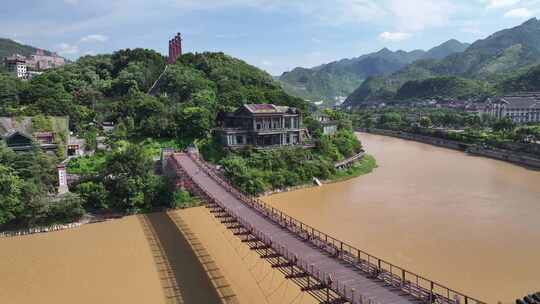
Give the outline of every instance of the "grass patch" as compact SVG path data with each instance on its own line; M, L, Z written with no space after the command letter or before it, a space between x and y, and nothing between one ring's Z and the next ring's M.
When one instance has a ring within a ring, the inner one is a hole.
M138 142L139 145L142 145L146 152L153 157L159 156L162 148L172 148L176 150L181 150L185 148L186 144L178 142L179 141L175 139L157 138L148 138Z
M67 173L72 174L89 175L98 173L104 164L106 160L106 155L102 153L98 153L91 156L87 156L71 159L67 165Z
M371 173L377 166L376 160L372 155L366 154L361 160L355 163L349 168L342 170L337 171L329 180L331 182L338 182L347 180L353 178Z

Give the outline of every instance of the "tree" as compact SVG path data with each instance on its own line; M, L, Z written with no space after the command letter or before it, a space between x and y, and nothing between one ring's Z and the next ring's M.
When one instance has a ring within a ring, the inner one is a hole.
M514 129L515 125L511 119L507 118L504 118L499 120L494 123L493 128L496 131L510 131Z
M151 207L149 200L145 199L145 195L150 195L148 185L153 182L151 176L152 160L139 145L129 144L126 148L115 151L108 156L101 174L104 180L105 189L109 192L109 200L112 207L127 211L132 213L136 213L140 211Z
M428 128L432 126L432 122L430 118L426 116L425 116L421 118L419 122L420 126L422 126L424 128Z
M10 222L17 218L23 209L23 205L21 201L22 187L23 181L9 168L0 164L0 226Z
M89 208L94 209L108 209L108 201L107 203L108 193L103 184L99 182L88 181L80 184L76 186L75 190L85 202L84 205Z
M208 109L199 107L178 107L176 113L177 137L192 140L205 138L208 134L211 128L212 124L212 116Z

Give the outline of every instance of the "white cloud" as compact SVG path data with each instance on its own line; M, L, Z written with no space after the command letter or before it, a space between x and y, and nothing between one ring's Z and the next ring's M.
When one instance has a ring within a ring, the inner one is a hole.
M496 9L501 8L514 6L520 2L520 0L483 0L484 3L487 4L487 8L490 9Z
M81 38L80 41L81 42L106 42L108 39L108 37L100 34L92 34Z
M525 19L529 18L533 16L533 12L526 8L515 8L517 9L513 9L504 14L504 17L507 18L516 18Z
M426 28L443 26L448 24L450 16L456 12L457 8L453 3L447 0L434 1L432 0L410 0L406 1L398 0L388 0L387 7L394 19L396 18L397 27L406 31L420 31Z
M478 36L483 34L483 30L482 32L480 29L473 27L464 27L459 30L462 32L468 34L470 34Z
M71 5L75 5L79 4L79 0L64 0L65 3Z
M394 42L401 41L409 39L412 35L413 34L402 32L384 32L379 35L379 38L383 40L388 41Z
M74 55L79 53L80 51L78 46L77 45L73 45L66 43L62 43L58 45L57 45L55 49L61 55Z
M269 67L273 66L273 63L272 62L267 60L264 60L261 62L263 66Z

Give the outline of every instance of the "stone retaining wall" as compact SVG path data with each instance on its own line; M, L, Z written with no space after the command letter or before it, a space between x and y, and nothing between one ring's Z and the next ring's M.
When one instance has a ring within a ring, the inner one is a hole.
M370 129L368 130L360 130L360 131L379 135L390 136L408 140L411 140L433 145L446 148L463 151L475 155L483 156L495 159L509 162L537 169L540 169L540 159L528 156L522 154L507 150L491 148L485 148L474 145L443 139L421 135L398 131L377 129Z
M39 227L16 230L10 231L0 232L0 237L10 237L27 235L39 233L43 233L57 231L74 228L81 226L86 223L80 222L64 224L59 224L53 225L46 227Z

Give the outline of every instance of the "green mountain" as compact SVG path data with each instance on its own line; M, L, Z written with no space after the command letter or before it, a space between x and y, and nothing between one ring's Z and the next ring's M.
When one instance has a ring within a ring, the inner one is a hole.
M36 47L21 44L13 40L4 38L0 38L0 60L6 57L16 53L21 55L28 56L36 53L37 49ZM45 51L46 56L52 53L49 51Z
M499 84L499 90L506 92L529 91L540 91L540 65L538 65L526 71L515 76L510 77Z
M442 77L435 77L424 80L416 81L410 81L404 84L397 92L396 99L416 99L439 98L445 99L454 98L464 99L477 98L492 94L494 88L485 82L452 76L446 76Z
M410 52L406 52L401 50L394 52L386 48L377 52L350 59L345 59L309 69L305 68L297 68L280 76L279 80L286 91L291 94L305 99L316 100L333 100L337 97L342 96L347 96L367 78L372 76L381 75L388 75L402 68L411 63L421 59L440 59L457 52L461 52L467 48L469 44L463 44L456 40L450 40L428 51L416 50Z
M516 27L500 31L482 40L478 40L463 52L451 55L441 60L420 60L409 65L390 75L369 78L358 87L347 99L344 105L353 106L367 100L373 101L382 100L397 99L401 96L396 95L402 86L411 81L420 81L435 77L453 76L477 80L482 86L493 85L509 77L526 71L536 64L540 64L540 21L534 18ZM428 95L420 92L419 95L428 97Z

